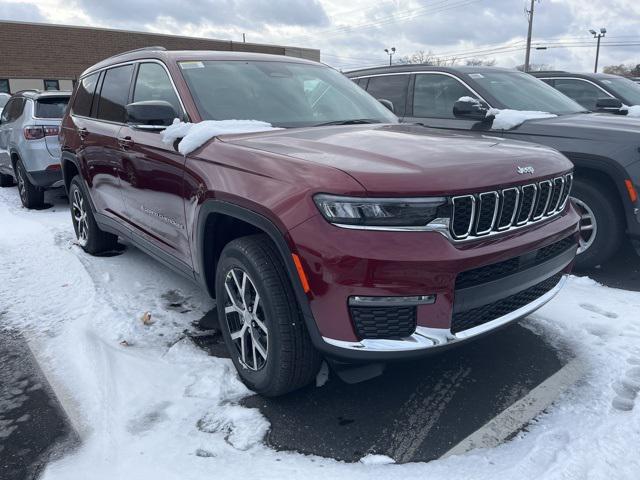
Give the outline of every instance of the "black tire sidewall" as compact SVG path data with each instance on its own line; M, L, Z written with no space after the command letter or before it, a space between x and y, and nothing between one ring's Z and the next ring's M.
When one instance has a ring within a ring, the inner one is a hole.
M117 242L117 237L109 233L100 230L95 220L91 203L80 177L75 176L70 183L69 192L70 211L72 218L72 222L77 239L78 233L77 227L73 218L73 192L77 189L83 198L87 215L88 231L88 240L85 246L82 247L86 252L94 255L114 248Z
M17 174L21 175L24 181L24 186L26 199L24 201L20 195L20 198L23 206L28 209L33 209L42 207L44 203L44 191L33 185L30 181L21 159L18 159L16 163L16 170L20 170Z
M216 293L218 317L223 337L232 360L243 381L253 390L260 391L267 389L277 375L277 369L280 364L281 349L278 325L273 319L284 313L277 311L273 304L272 295L280 292L267 292L260 273L251 259L232 245L225 249L217 268L216 277ZM235 345L231 338L224 311L225 307L226 293L224 287L225 276L232 268L238 268L245 271L249 276L260 295L260 299L265 315L264 321L267 327L269 336L268 340L267 359L266 365L262 369L255 371L245 368L239 360L239 354Z
M616 201L609 189L596 185L591 182L583 180L576 180L570 196L577 198L589 206L594 215L597 227L596 236L593 243L587 250L576 257L576 267L581 268L591 268L604 262L612 256L618 248L623 238L624 232L624 219Z

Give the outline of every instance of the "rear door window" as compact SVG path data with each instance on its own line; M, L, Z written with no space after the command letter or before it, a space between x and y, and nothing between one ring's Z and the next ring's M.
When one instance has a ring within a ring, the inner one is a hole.
M62 97L47 97L37 100L36 105L36 117L43 118L62 118L70 97L64 96Z
M78 86L71 109L73 114L81 116L90 116L95 90L98 80L99 74L95 73L82 79Z
M405 109L409 79L410 75L383 75L385 76L371 77L366 88L367 92L377 99L384 99L392 102L394 107L394 113L400 117L405 115Z
M97 113L97 118L104 120L122 123L125 121L125 108L128 100L133 70L133 65L124 65L124 66L113 68L106 71L100 94Z
M171 104L179 116L182 109L179 100L169 77L165 69L160 64L154 63L142 63L139 68L134 91L133 102L148 101L165 101Z
M597 99L611 97L596 86L586 81L578 79L559 79L555 79L555 88L567 96L571 98L588 110L596 110Z
M415 80L413 104L413 117L441 118L448 119L454 119L453 110L454 104L462 97L470 97L477 98L477 96L466 87L458 79L442 74L417 74Z
M2 119L3 123L8 122L12 122L19 118L23 111L24 107L25 99L20 97L16 98L13 98L9 100L2 113Z

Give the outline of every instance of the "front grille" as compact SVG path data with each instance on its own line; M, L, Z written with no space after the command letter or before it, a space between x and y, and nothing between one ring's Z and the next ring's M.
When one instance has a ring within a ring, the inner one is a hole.
M557 214L563 210L567 201L572 183L572 174L568 174L561 177L517 187L511 187L497 191L483 192L477 194L452 197L453 210L450 231L452 237L457 240L471 239L488 235L494 232L500 232L541 220Z
M351 306L350 311L356 334L359 339L394 339L408 337L414 333L417 325L417 310L416 306L404 307L357 307Z
M563 274L559 273L525 290L495 302L465 311L454 313L452 319L451 330L454 334L486 323L504 316L521 308L531 303L550 291L558 284Z
M576 242L575 237L571 236L564 239L529 253L500 262L480 267L462 272L457 276L455 286L456 290L479 285L488 281L496 280L539 264L559 255L576 246Z

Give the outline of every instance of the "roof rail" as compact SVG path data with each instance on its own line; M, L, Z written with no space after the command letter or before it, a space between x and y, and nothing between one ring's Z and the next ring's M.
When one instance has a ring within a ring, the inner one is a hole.
M111 59L114 58L128 54L143 51L164 51L168 50L165 47L161 46L150 46L148 47L144 47L126 51L124 52L119 53L106 58L105 60Z
M13 93L15 94L13 95L28 93L39 93L43 90L35 89L23 89Z

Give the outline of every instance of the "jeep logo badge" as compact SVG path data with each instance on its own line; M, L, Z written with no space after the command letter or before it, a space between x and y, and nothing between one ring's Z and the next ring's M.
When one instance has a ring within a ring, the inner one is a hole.
M534 168L531 166L527 166L525 167L517 167L517 173L520 174L534 174Z

